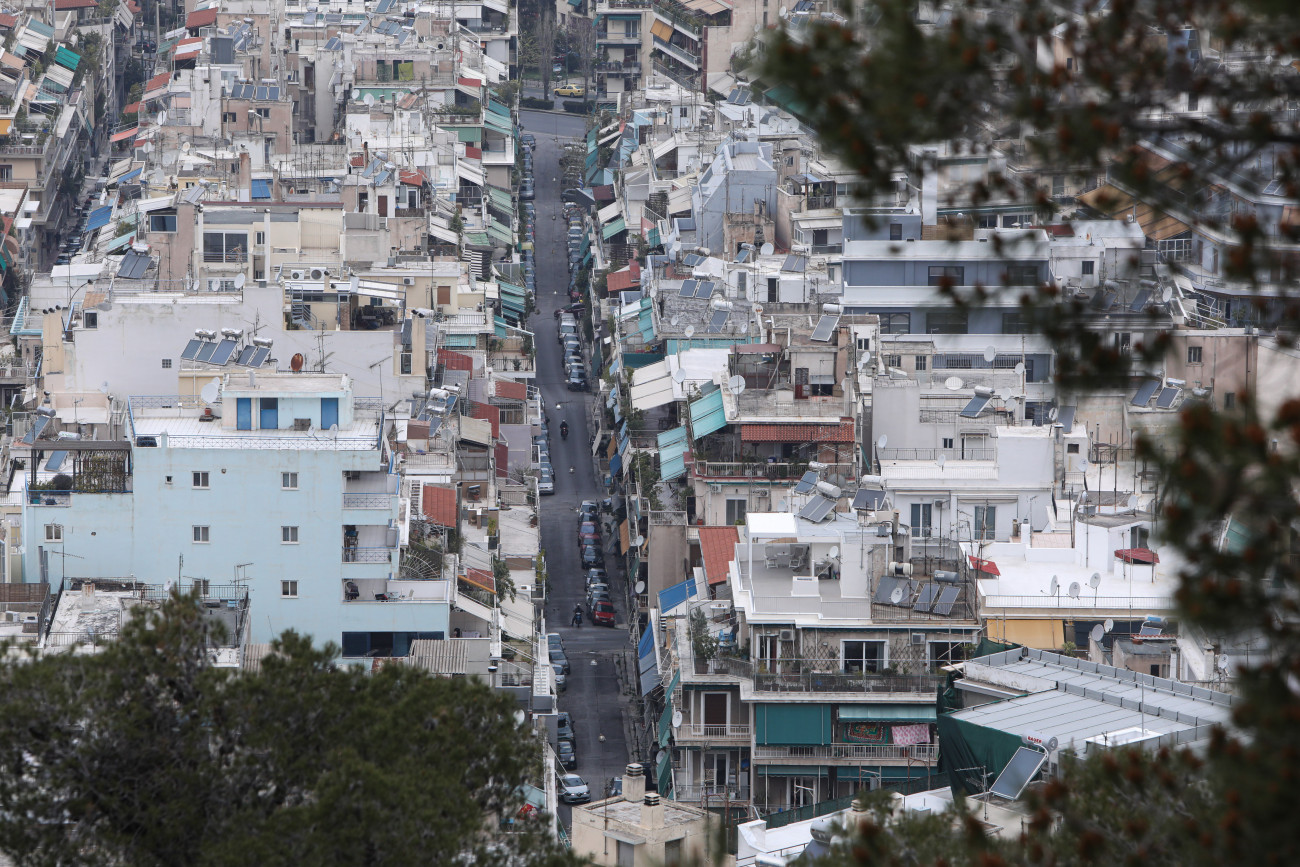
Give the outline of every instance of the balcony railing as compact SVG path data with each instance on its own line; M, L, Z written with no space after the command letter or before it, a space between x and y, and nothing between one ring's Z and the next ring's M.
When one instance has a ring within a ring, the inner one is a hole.
M877 761L919 761L930 764L938 760L939 744L892 745L862 744L837 744L798 746L757 746L753 748L753 761L790 759L800 760L833 761L837 760L856 761L868 760Z
M700 57L698 53L693 52L689 49L672 43L654 35L653 40L654 46L665 52L679 61L698 67L700 63Z
M392 507L395 495L384 493L343 493L343 509L377 509L386 510Z
M598 12L607 9L646 9L651 7L652 3L648 0L597 0L596 7Z
M611 33L606 30L596 32L596 43L630 43L640 44L641 40L641 33Z
M248 256L246 252L242 251L218 252L204 251L203 256L203 262L208 264L217 263L238 264L247 262Z
M943 682L943 677L927 675L874 675L803 672L788 674L755 674L753 683L755 691L770 692L855 693L878 694L901 693L934 695Z
M877 450L878 457L882 460L921 461L931 461L936 460L942 455L946 460L969 461L996 461L997 453L996 449L976 448L911 449L897 448L886 448Z
M750 734L750 726L738 724L710 724L684 723L678 730L678 737L717 739L728 738L740 738L747 739Z
M675 783L673 787L673 797L674 801L700 803L706 800L712 805L721 805L724 801L739 802L747 802L750 798L750 792L747 786L687 785Z
M596 71L608 74L636 75L641 73L641 64L638 62L627 62L621 63L614 61L599 62L595 67Z
M810 245L810 252L815 255L838 255L843 253L843 243L835 243L837 244Z
M343 563L391 563L396 549L385 547L354 547L344 546L341 550L341 558Z
M807 469L807 463L779 463L721 462L696 460L693 465L697 478L720 479L756 479L774 481L798 481ZM827 464L826 475L847 477L853 475L853 465L849 463Z

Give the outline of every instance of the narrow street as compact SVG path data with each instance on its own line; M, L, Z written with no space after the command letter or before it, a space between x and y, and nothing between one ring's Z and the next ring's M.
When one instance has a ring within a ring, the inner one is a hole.
M614 659L628 646L627 614L622 603L626 581L617 556L609 556L609 534L602 537L618 618L615 629L593 625L585 616L581 628L571 626L573 608L585 601L584 577L577 540L577 506L584 500L602 500L606 495L593 470L589 419L596 400L591 394L567 391L554 311L568 304L567 225L562 211L559 160L563 144L583 134L583 118L524 111L521 116L526 129L538 138L534 158L537 220L535 246L538 294L530 327L534 331L537 350L537 380L549 418L556 493L541 500L541 535L550 577L550 591L546 609L548 631L561 633L571 665L566 692L560 695L559 707L572 713L575 731L576 770L591 787L593 800L601 798L610 777L622 775L627 759L620 690ZM560 421L569 422L568 440L559 438ZM570 825L570 807L560 806L561 821ZM589 371L588 380L596 382L596 371ZM557 139L556 130L573 137Z

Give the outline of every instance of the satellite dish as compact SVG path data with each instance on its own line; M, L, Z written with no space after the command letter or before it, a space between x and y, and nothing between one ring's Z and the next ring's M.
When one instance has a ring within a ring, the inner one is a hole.
M775 249L772 243L768 242L763 244L760 248L760 253L765 256L772 255Z
M787 7L784 5L782 5L779 10L779 14L782 19L786 18L788 13Z
M943 469L946 463L946 455L941 453L937 458L937 463L940 469Z
M835 559L839 557L840 551L838 546L832 546L828 553L829 559Z
M1012 400L1015 396L1014 390L1009 389L1004 389L999 392L999 397L1001 401L1006 402Z
M884 449L888 443L888 439L887 434L881 434L879 438L876 441L876 445L878 449Z
M675 315L670 318L670 324L673 326L677 326L679 323L679 316Z
M903 586L899 585L892 590L890 596L890 600L892 604L898 604L902 601L904 594L904 590Z
M950 376L945 380L944 384L947 389L954 391L960 390L963 388L964 384L961 378L956 376Z
M1054 596L1058 594L1060 587L1058 577L1054 575L1051 579L1049 586L1049 593Z
M220 388L216 382L209 382L202 387L200 395L201 399L206 403L213 404L220 398Z
M362 101L368 107L374 106L375 101L375 97L372 95L374 94L366 93Z
M1093 642L1100 643L1103 638L1105 633L1101 625L1097 623L1092 629L1090 633L1090 638Z
M1026 370L1026 365L1022 362L1018 362L1015 366L1014 370L1017 375L1023 375Z
M153 151L153 146L151 142L145 142L140 149L143 153L148 154Z
M871 352L864 352L859 358L857 365L859 369L865 369L871 362Z
M1071 582L1067 591L1067 595L1071 598L1077 599L1080 595L1081 589L1081 585L1077 582Z
M997 355L997 347L993 345L988 345L984 351L983 356L986 362L992 363L995 359Z
M728 384L732 391L736 393L743 391L745 384L744 376L734 375L728 379Z
M357 100L361 98L361 91L354 88L351 92L351 97L353 100Z
M671 721L674 728L680 728L683 721L683 713L679 710L674 710Z
M634 541L634 546L641 547L645 542L645 537L639 534Z
M1059 411L1057 407L1052 407L1048 411L1047 416L1048 422L1055 422L1059 416Z
M1096 590L1099 586L1101 582L1101 577L1099 573L1094 572L1088 581L1090 588Z
M99 387L100 393L108 394L110 390L110 385L108 381L103 381Z
M1108 633L1112 631L1114 627L1114 621L1108 618L1104 622L1103 627L1106 633Z
M242 289L246 284L246 275L241 272L234 277L234 284L237 289Z
M1086 472L1089 466L1088 462L1086 458L1080 458L1077 463L1077 468L1079 472Z
M645 581L637 581L634 587L634 591L637 595L641 595L645 593Z
M672 378L674 382L680 384L685 380L686 376L685 371L679 368L679 369L673 371Z
M688 339L692 337L695 332L695 329L693 325L687 325L684 330L684 336Z
M156 123L158 126L162 126L166 124L167 118L167 114L166 110L162 110L158 112L156 119Z
M191 144L188 140L181 143L181 149L182 153L188 154L191 149Z
M290 367L293 372L297 373L302 371L305 362L305 358L302 353L295 353L290 360Z

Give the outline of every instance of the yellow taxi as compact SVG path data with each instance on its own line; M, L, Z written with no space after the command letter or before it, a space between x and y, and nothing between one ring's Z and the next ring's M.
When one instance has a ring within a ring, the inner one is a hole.
M568 84L554 89L555 95L563 97L580 97L585 95L585 89L580 85Z

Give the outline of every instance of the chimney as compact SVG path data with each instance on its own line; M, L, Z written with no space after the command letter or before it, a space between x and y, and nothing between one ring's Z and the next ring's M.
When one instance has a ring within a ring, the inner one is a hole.
M645 780L643 766L639 763L631 763L626 766L622 786L622 796L625 801L631 803L639 803L643 800L645 793Z
M363 169L370 164L370 154L368 142L363 142Z
M645 794L641 812L641 827L646 830L652 830L661 829L664 825L664 808L661 803L659 793L651 792Z
M236 200L243 202L251 201L251 158L246 150L240 152L238 165L239 169Z

